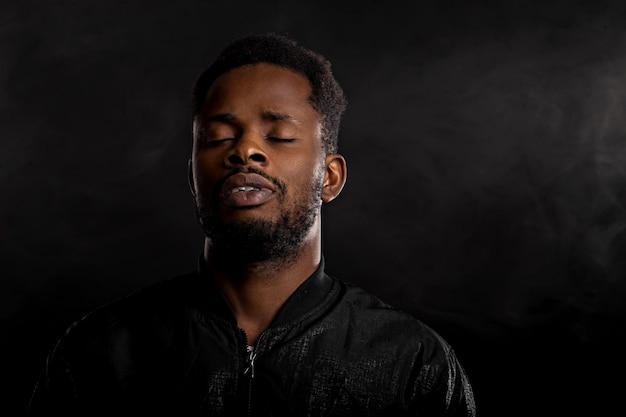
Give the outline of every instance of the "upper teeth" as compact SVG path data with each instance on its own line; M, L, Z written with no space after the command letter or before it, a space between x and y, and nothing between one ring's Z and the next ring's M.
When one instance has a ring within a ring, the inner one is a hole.
M233 188L231 192L233 193L240 192L252 191L259 190L258 188L249 186L241 186L243 187L239 187Z

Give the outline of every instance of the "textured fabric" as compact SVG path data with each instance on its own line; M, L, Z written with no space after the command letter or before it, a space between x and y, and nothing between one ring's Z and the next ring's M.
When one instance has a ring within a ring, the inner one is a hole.
M51 352L31 400L29 415L137 415L224 416L475 416L475 409L472 391L466 375L449 345L425 324L383 302L359 288L330 277L323 272L323 261L319 268L288 300L268 329L261 334L252 352L248 352L245 334L238 328L231 308L202 270L158 283L97 309L71 326Z

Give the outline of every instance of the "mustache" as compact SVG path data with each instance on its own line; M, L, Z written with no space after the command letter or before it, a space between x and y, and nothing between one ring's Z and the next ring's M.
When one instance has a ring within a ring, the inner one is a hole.
M259 168L251 167L242 167L233 170L217 182L213 190L213 198L217 199L224 183L225 183L227 179L234 175L241 173L249 173L256 174L261 176L272 183L279 192L279 196L283 196L286 191L286 186L284 182L277 178L271 176L266 173Z

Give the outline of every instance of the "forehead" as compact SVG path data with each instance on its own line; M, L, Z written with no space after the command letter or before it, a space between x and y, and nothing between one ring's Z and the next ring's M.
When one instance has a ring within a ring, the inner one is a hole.
M261 63L235 68L219 76L207 91L199 116L209 116L219 113L225 113L243 116L252 112L261 113L274 112L286 114L302 122L319 123L320 115L313 107L310 101L312 90L309 80L303 75L289 69L272 64Z

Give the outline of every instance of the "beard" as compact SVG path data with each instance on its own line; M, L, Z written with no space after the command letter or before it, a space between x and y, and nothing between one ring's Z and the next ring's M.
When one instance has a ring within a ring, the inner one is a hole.
M263 176L276 186L279 211L276 219L261 219L222 221L214 211L208 209L206 204L196 203L196 211L199 222L205 234L211 241L209 251L212 261L230 268L236 268L247 264L267 262L278 265L288 264L296 258L310 230L320 213L323 171L324 165L321 168L309 184L302 188L291 207L286 206L286 187L283 182L255 169L239 170L235 172L252 172ZM217 207L217 191L213 195L213 207ZM214 187L218 191L221 187L221 183Z

